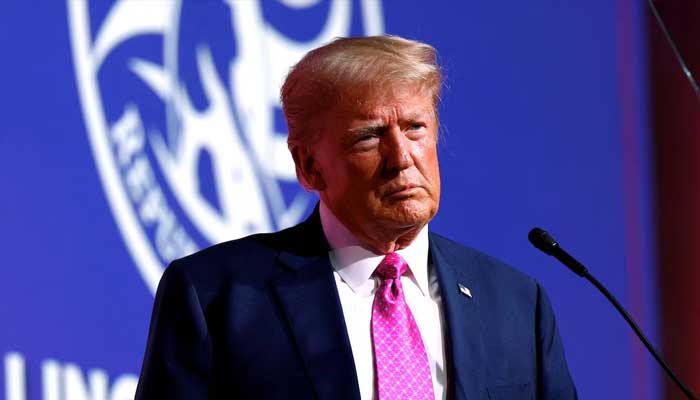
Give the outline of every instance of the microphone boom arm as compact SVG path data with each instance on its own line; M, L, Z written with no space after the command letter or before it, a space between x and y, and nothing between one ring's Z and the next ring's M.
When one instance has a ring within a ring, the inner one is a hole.
M679 378L652 345L631 316L612 294L595 277L591 275L587 268L570 255L545 231L539 228L533 228L528 235L528 238L534 246L545 253L554 257L578 275L588 280L608 299L623 317L647 349L679 388L691 400L698 400L697 398Z

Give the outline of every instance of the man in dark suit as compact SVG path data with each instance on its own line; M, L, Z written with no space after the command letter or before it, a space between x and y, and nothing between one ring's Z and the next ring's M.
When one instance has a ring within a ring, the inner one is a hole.
M145 359L136 399L203 399L207 398L258 399L576 399L576 392L567 369L562 346L547 296L536 281L490 257L428 231L427 224L438 211L440 182L437 154L438 122L436 110L442 80L432 46L396 37L383 37L340 39L310 52L292 69L282 89L282 101L289 128L289 145L301 185L320 194L320 203L307 221L281 232L257 235L216 245L172 263L163 276L156 297Z

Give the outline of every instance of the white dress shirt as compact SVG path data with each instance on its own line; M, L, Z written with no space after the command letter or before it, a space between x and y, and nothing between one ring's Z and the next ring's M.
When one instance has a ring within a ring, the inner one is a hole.
M378 283L371 275L384 257L362 247L359 242L321 201L320 208L320 216L325 236L331 248L329 255L334 271L335 279L351 346L362 400L375 400L373 356L371 333L371 319L374 296ZM435 399L440 400L446 399L446 364L443 335L444 317L439 287L433 265L428 265L428 252L429 248L428 229L426 225L413 242L404 249L397 251L408 263L409 271L401 278L406 302L412 313L419 329L426 350L431 371Z

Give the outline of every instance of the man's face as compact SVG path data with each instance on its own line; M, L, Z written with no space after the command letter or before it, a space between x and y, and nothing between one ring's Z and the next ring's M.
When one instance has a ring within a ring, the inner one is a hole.
M416 233L436 214L439 205L440 179L436 145L438 125L431 97L423 92L410 88L400 88L389 95L375 91L352 97L359 100L337 105L330 111L324 121L321 136L312 148L313 157L324 185L319 192L322 199L346 227L363 242L370 243L387 240L396 240L396 235Z

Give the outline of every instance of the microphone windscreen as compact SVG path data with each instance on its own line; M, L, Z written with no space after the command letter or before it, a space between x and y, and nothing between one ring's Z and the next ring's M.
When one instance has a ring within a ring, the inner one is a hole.
M528 237L529 240L535 247L549 255L552 255L554 251L558 246L558 244L549 233L542 229L537 227L535 227L529 232Z

